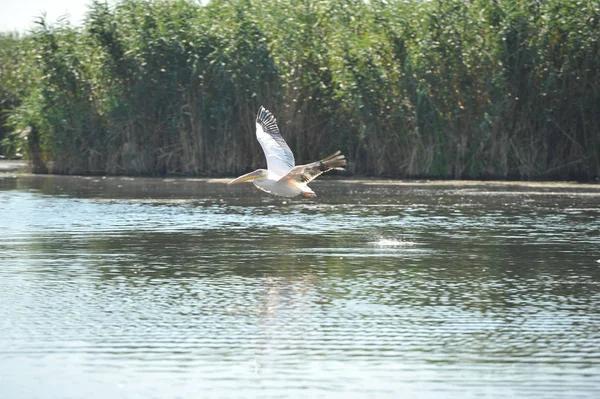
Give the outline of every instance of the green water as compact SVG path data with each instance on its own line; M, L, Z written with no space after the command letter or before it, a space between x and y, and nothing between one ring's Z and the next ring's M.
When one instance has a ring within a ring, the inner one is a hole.
M228 187L220 181L148 179L10 176L0 174L0 398L109 398L288 397L467 398L472 397L551 398L596 397L600 382L600 186L584 185L402 184L362 181L318 181L312 184L318 199L279 199L257 191L252 186Z

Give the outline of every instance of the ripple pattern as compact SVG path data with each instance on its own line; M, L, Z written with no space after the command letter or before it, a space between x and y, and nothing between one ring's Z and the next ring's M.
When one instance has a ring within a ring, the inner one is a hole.
M600 207L600 188L489 186L354 184L321 181L319 202L270 198L243 187L228 191L221 182L144 179L100 179L22 176L16 179L0 176L0 206L3 236L0 242L0 398L30 398L301 397L338 397L495 398L595 398L600 386Z

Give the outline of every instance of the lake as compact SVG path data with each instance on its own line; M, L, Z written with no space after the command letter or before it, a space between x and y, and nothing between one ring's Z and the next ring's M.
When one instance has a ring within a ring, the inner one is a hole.
M0 175L0 398L165 398L234 397L417 398L595 398L600 387L600 185L472 182L403 182L366 180L318 180L310 185L320 197L282 199L257 191L251 184L227 187L222 180L4 175Z

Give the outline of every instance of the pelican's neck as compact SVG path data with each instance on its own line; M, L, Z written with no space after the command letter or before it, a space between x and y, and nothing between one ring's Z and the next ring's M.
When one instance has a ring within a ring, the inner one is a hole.
M259 181L263 182L268 181L275 181L275 182L281 179L282 176L280 176L271 171L267 170L266 171L266 175L262 177L255 179L255 181Z

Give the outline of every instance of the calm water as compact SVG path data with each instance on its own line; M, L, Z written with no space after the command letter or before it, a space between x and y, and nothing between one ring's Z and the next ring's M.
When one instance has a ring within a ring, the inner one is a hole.
M455 398L478 397L595 398L600 387L600 186L559 186L391 184L323 181L311 185L320 198L278 200L248 186L227 188L221 181L11 176L3 175L0 186L0 398L40 398L365 397Z

